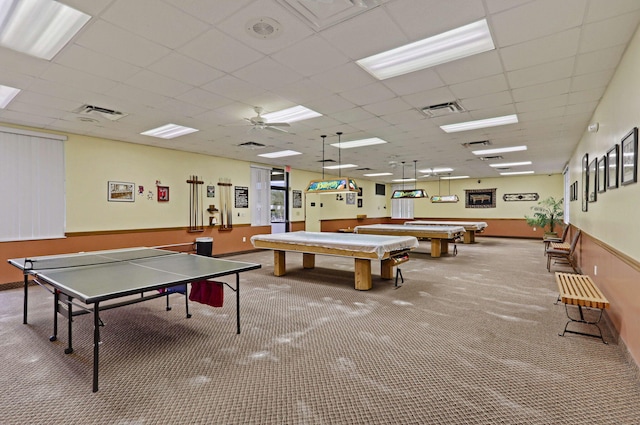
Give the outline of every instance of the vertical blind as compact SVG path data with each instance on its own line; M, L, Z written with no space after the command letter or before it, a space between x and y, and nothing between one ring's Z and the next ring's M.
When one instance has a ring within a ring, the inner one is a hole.
M392 218L397 219L414 219L414 204L415 200L410 198L405 198L403 199L392 199L391 204L391 208ZM392 185L391 189L392 193L396 190L403 190L405 189L403 185Z
M252 195L251 216L251 222L252 226L262 226L271 224L270 212L271 186L270 178L271 170L270 168L257 167L252 165L251 168L251 188L253 191Z
M10 241L58 238L64 237L65 219L64 141L66 137L36 132L0 127L0 221L0 241Z

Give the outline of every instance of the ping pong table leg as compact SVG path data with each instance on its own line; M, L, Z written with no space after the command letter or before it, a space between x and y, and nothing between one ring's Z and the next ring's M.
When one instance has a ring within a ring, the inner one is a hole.
M67 303L68 335L68 346L63 353L68 354L73 353L72 340L72 320L73 316L72 303L72 298L63 294L63 300ZM57 304L56 307L57 309Z
M23 308L23 324L27 324L27 320L28 300L28 276L25 272L24 277L24 287Z
M58 309L59 297L59 293L58 291L54 289L53 294L54 292L54 296L53 323L53 332L52 336L50 336L49 340L53 342L57 340L58 322Z
M236 272L236 290L235 288L236 296L236 310L237 330L237 334L240 334L240 284L239 273Z
M99 354L100 334L99 303L94 303L94 336L93 359L93 392L98 392L98 376Z

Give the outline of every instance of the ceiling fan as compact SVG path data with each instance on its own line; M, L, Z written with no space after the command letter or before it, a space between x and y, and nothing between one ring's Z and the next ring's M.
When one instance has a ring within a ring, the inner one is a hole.
M267 122L261 115L264 110L260 107L257 106L253 108L257 115L251 118L244 118L248 121L253 125L253 129L260 130L264 129L269 130L280 132L288 133L288 131L281 127L290 127L290 124L285 122Z

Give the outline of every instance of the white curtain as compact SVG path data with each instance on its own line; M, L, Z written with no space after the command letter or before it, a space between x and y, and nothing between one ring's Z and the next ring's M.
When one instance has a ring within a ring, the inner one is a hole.
M406 198L404 199L392 199L391 204L391 208L392 218L397 219L414 219L414 204L415 200L410 198ZM404 185L400 184L391 186L392 193L396 190L402 190Z
M0 200L0 241L8 241L59 238L64 237L65 219L64 138L47 134L0 127Z
M263 226L271 224L270 209L271 191L270 174L272 169L251 165L251 188L253 192L252 194L251 211L251 222L252 226Z

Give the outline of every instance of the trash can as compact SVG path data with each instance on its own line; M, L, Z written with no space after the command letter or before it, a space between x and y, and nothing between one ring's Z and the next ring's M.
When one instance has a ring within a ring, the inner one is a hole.
M196 238L196 254L199 255L211 257L212 256L212 252L213 238L209 237L202 237L200 238Z

